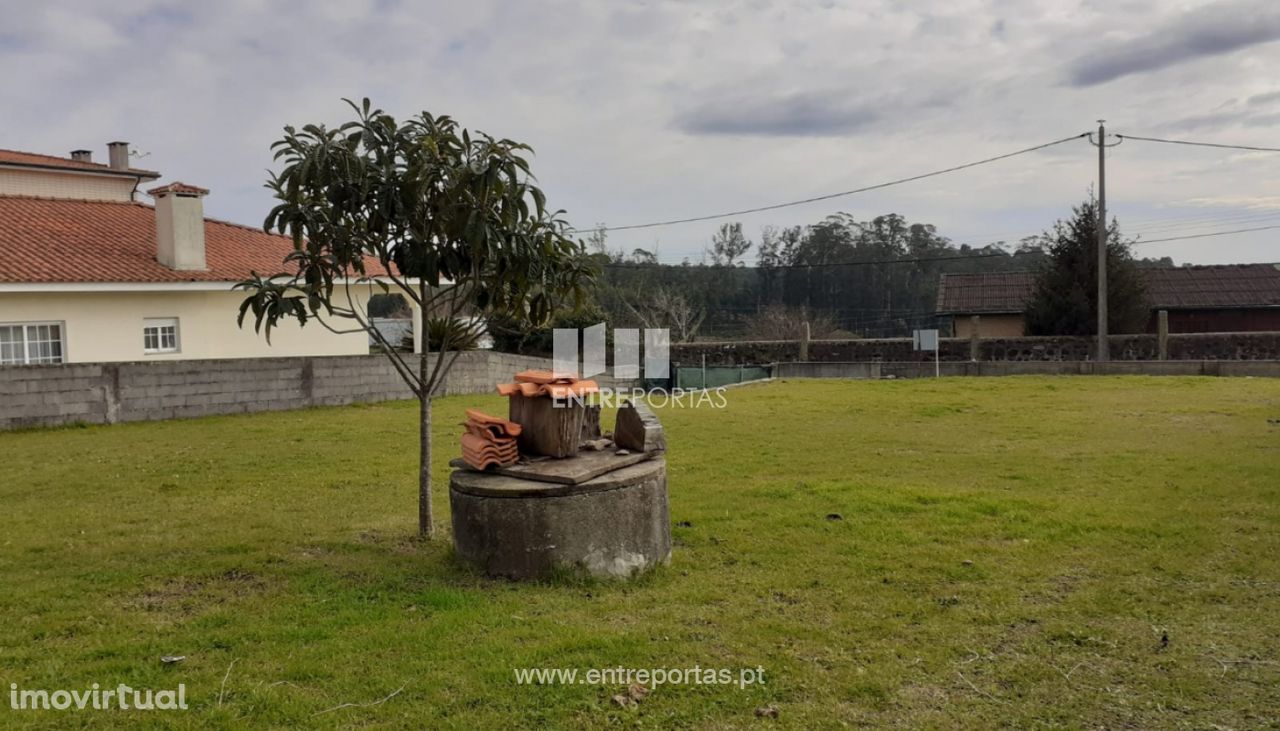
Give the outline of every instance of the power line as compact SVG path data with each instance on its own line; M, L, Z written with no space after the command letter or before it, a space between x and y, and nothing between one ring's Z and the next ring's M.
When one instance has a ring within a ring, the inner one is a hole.
M1174 140L1118 134L1115 137L1125 140L1132 140L1171 144L1175 144L1206 147L1255 151L1280 152L1280 148L1237 145L1214 143L1179 140Z
M1224 210L1213 211L1207 210L1181 215L1166 215L1154 217L1142 218L1120 214L1116 214L1126 227L1144 228L1154 225L1161 225L1179 223L1188 223L1209 220L1213 221L1267 215L1280 215L1280 208L1253 208L1237 206L1231 206Z
M860 266L928 262L960 260L973 260L1000 257L1001 258L1012 258L1014 254L1001 252L997 253L910 258L817 263L809 264L785 264L769 267L761 267L757 262L756 266L749 268L761 268L775 270L824 268L828 267L849 266ZM605 268L635 269L640 268L673 267L680 268L682 264L636 262L612 262L604 265ZM703 265L689 264L690 268Z
M619 226L582 229L570 229L567 233L581 233L591 231L615 231L643 229L719 219L779 209L832 199L889 187L967 169L1043 149L1086 137L1090 133L1086 132L1004 154L947 168L844 191L787 202L714 214L677 219Z
M1257 212L1236 215L1208 217L1193 220L1171 221L1163 223L1156 223L1140 225L1129 225L1125 221L1125 230L1130 233L1145 232L1149 233L1157 230L1203 228L1211 226L1252 224L1273 222L1280 214L1280 210L1268 212Z
M1180 218L1150 219L1140 222L1121 216L1117 216L1127 237L1153 233L1169 233L1181 231L1192 231L1218 225L1269 223L1280 217L1280 209L1267 212L1257 211L1228 214L1214 214ZM986 244L970 244L974 249L984 246L1016 243L1027 237L1037 238L1047 232L1051 232L1052 227L1046 227L1036 231L1010 232L1003 236L990 238ZM970 239L987 237L965 236Z
M1212 237L1276 229L1280 229L1280 224L1273 225L1224 231L1171 237L1135 241L1134 244L1145 244Z

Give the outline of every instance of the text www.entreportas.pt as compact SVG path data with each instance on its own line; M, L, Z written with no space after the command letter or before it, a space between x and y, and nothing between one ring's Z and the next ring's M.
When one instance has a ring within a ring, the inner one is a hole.
M566 685L570 684L591 685L638 684L654 688L660 685L732 685L740 689L752 686L765 684L765 669L760 666L752 668L705 668L694 666L687 668L588 668L515 668L514 672L517 685Z

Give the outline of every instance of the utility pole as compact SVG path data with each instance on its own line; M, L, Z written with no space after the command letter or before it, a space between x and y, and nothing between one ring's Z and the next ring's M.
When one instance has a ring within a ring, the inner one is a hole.
M1098 150L1098 170L1097 229L1097 335L1096 360L1104 362L1109 360L1107 278L1107 246L1108 230L1106 214L1105 159L1105 121L1100 118L1096 143Z

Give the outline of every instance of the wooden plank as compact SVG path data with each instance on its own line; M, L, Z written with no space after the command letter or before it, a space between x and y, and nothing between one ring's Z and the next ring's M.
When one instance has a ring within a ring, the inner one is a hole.
M641 462L663 453L632 453L621 456L611 449L598 452L582 451L575 457L563 459L550 459L498 468L486 472L486 474L495 474L535 481L571 485L580 484L618 469ZM461 459L453 459L449 465L458 468L468 468Z

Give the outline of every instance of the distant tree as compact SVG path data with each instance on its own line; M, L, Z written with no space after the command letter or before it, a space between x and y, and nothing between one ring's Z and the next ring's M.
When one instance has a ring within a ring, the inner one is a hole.
M629 263L652 265L658 264L658 260L656 252L647 250L642 248L635 248L632 252L629 258Z
M605 223L597 223L595 227L588 236L586 240L586 246L591 253L600 254L607 254L607 228Z
M419 401L419 531L428 539L434 531L430 489L432 399L457 356L458 341L466 335L450 326L439 331L439 349L413 361L390 346L371 323L352 286L375 286L404 295L429 317L480 325L487 316L499 314L531 326L546 323L565 301L579 301L595 276L581 243L571 240L559 211L548 210L543 192L532 182L526 145L462 129L453 119L424 112L401 123L364 100L360 107L350 102L356 118L333 130L320 125L285 128L285 136L272 146L285 168L267 182L279 202L267 216L263 229L290 234L296 249L283 260L290 273L252 277L236 286L249 292L240 309L239 323L252 311L256 329L269 333L280 321L293 318L303 325L313 321L336 332L369 332Z
M774 304L781 294L778 284L779 269L784 263L783 239L778 229L773 226L766 226L762 229L760 243L757 249L757 269L759 281L759 289L758 304Z
M667 328L675 342L688 342L692 341L706 316L706 311L695 305L682 294L665 287L657 287L650 290L640 293L636 300L626 303L632 315L644 328Z
M1042 238L1047 257L1038 269L1034 292L1026 312L1027 332L1033 335L1091 335L1097 332L1097 206L1092 199L1073 209L1074 215L1069 221L1060 220ZM1107 230L1107 279L1108 329L1112 334L1142 331L1150 315L1143 280L1126 241L1122 239L1118 224L1113 218Z
M744 255L752 247L752 242L746 238L743 232L741 223L724 223L713 237L712 242L711 255L713 264L727 266L734 266L736 261Z
M830 339L850 336L851 334L840 329L835 321L825 313L811 311L801 307L788 307L784 305L771 305L743 318L744 322L744 334L748 339L769 341L782 340L799 340L802 336L804 325L807 321L810 329L810 337L814 339Z
M593 299L587 298L576 308L559 312L548 322L539 327L530 327L528 322L507 316L491 316L487 322L487 331L492 339L494 349L503 352L543 356L553 356L554 338L554 328L583 329L610 319Z

